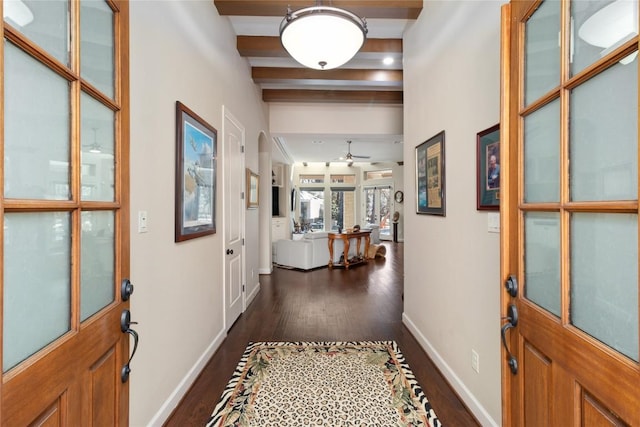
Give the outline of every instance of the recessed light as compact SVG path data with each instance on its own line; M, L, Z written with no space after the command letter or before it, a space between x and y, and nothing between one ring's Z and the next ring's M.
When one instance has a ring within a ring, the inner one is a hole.
M394 63L394 59L391 57L385 57L383 60L383 64L386 65L390 65Z

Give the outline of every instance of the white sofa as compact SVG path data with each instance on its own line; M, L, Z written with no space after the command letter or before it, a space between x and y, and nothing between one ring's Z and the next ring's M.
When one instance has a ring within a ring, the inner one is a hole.
M305 270L308 270L328 265L329 255L327 232L307 232L303 238L298 240L280 239L275 242L275 254L274 261L277 265ZM344 243L339 239L334 241L334 262L338 262L344 249ZM352 244L349 251L351 256L355 255L356 249Z

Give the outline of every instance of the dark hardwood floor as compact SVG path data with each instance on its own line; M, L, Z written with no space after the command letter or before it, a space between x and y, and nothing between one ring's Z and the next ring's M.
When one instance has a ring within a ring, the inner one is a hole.
M475 426L479 425L402 322L403 260L403 243L383 242L387 248L386 259L379 258L348 270L323 268L308 272L274 268L272 275L260 275L261 289L252 303L231 328L226 338L165 425L169 427L202 426L208 419L248 342L253 341L340 341L395 340L442 423L446 426Z

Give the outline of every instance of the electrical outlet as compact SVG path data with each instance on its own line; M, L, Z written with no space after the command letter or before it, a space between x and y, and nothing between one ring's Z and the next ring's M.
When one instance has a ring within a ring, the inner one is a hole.
M471 364L472 368L475 372L479 373L479 357L478 353L474 350L472 348L471 357Z

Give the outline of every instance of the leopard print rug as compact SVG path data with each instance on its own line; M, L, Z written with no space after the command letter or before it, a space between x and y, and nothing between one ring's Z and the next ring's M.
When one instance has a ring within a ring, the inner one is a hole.
M378 426L382 427L401 426L424 426L437 427L441 424L394 341L371 341L367 342L261 342L249 344L206 427L238 426L290 427L309 426Z

